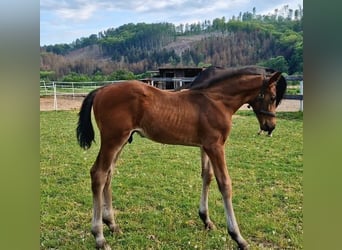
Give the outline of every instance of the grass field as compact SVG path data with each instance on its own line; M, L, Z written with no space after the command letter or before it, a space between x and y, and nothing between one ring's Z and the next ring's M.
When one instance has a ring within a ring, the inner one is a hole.
M112 249L232 249L236 246L227 233L222 200L215 181L212 183L209 199L210 216L218 229L207 232L197 214L201 188L199 149L194 147L174 146L159 144L135 135L133 143L126 146L115 169L112 187L114 208L116 212L116 220L124 233L112 236L106 227L104 231L105 236ZM233 128L226 146L226 156L229 170L233 183L233 203L242 234L253 249L303 249L303 112L278 113L278 123L272 138L257 135L258 123L251 111L239 111L233 118ZM90 232L92 209L89 169L96 157L99 145L98 133L96 130L97 142L87 151L83 151L77 144L75 134L77 115L76 111L40 112L40 187L41 191L40 234L40 249L94 249L95 241Z

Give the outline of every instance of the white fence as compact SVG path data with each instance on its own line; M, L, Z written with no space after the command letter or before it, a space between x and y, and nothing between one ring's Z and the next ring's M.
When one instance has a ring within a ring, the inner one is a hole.
M91 82L56 82L58 81L50 82L40 81L40 96L62 95L68 95L75 96L79 94L82 94L87 93L96 88L109 84L117 82L122 82L120 81L113 81Z
M92 90L102 86L118 82L122 82L120 81L113 81L91 82L57 82L59 81L50 82L40 81L40 95L41 97L48 96L53 96L53 109L56 110L58 109L58 96L69 97L73 97L71 98L82 96L84 96Z
M53 96L53 109L58 111L58 96L69 97L73 98L80 97L84 96L92 90L105 85L122 82L123 81L112 81L90 82L57 82L59 81L50 82L40 81L40 96ZM285 95L284 99L295 99L300 101L300 106L299 110L303 112L303 80L302 76L295 78L288 77L287 81L292 81L299 80L300 84L299 89L300 87L300 95Z

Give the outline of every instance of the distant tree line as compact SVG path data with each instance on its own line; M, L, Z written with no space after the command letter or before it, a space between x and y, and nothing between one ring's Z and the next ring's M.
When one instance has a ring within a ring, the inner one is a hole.
M175 25L170 23L159 23L151 24L141 23L135 24L131 23L94 34L86 38L80 38L70 44L58 44L41 47L41 77L60 79L69 75L84 75L90 78L101 75L107 76L118 70L125 70L137 74L163 66L194 66L203 65L234 66L254 64L277 67L288 74L299 73L303 72L303 10L300 5L296 10L289 9L286 4L283 8L274 10L274 12L266 15L258 15L255 8L250 12L241 13L227 21L224 17L196 23ZM100 58L85 57L71 60L69 55L85 48L98 48ZM201 40L194 40L189 46L177 50L170 45L183 37L190 38L194 36L201 36Z

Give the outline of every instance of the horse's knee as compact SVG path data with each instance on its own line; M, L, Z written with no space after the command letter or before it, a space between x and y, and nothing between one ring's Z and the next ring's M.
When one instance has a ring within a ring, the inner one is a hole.
M224 180L217 180L218 184L218 186L219 190L224 197L231 198L232 196L232 185L229 177L228 179Z
M207 172L203 173L202 171L202 179L204 184L206 185L210 185L210 184L212 181L214 177L213 173Z

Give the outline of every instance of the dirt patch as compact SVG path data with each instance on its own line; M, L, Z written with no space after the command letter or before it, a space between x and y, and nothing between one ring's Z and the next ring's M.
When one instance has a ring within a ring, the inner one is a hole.
M58 95L56 104L57 110L79 110L81 106L82 102L84 98L83 96L71 97L73 96L59 96ZM48 96L46 97L41 97L40 100L40 111L48 111L55 110L54 96Z
M81 104L84 98L84 96L78 96L74 97L70 96L58 96L56 106L57 106L57 110L79 110L81 106ZM300 109L300 101L298 100L283 100L279 106L278 105L277 111L283 111L292 112L299 111ZM53 96L49 96L47 97L41 97L40 100L40 111L48 111L55 110L55 107L54 100ZM248 110L247 105L243 105L240 109L241 110Z

